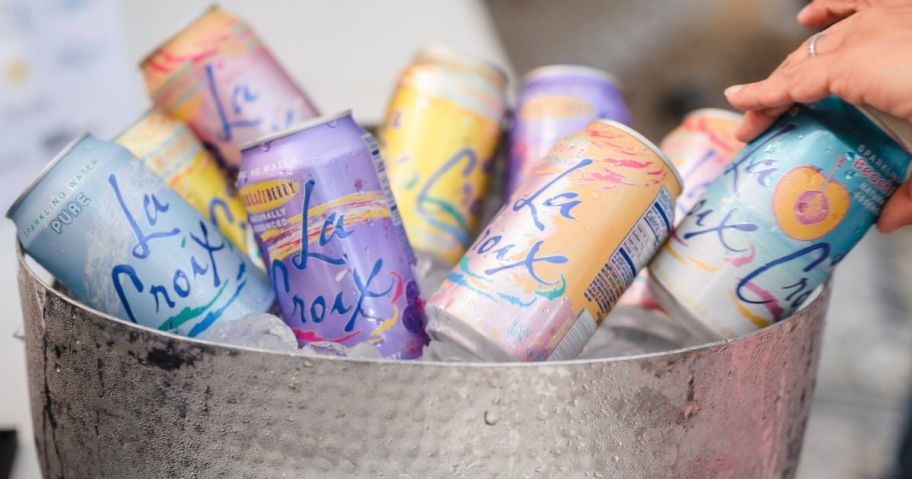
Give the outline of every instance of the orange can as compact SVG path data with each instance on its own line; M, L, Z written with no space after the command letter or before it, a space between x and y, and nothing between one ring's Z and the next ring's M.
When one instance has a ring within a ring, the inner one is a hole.
M675 168L657 147L628 127L611 120L595 120L582 131L559 142L535 168L450 273L440 289L428 300L429 334L440 343L438 351L461 357L471 356L484 361L531 361L573 359L633 280L665 241L674 223L674 203L683 186Z

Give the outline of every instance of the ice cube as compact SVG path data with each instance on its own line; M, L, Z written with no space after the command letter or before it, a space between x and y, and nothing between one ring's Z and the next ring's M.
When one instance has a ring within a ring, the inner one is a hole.
M214 342L284 352L297 351L297 340L293 332L281 319L274 315L266 313L253 313L237 319L225 321L218 321L200 334L197 338Z
M701 341L672 318L659 310L642 308L631 306L618 306L604 320L579 355L577 359L594 359L627 356L663 352L699 344Z
M416 252L416 265L414 270L420 293L425 299L431 296L440 286L446 278L452 269L452 267L441 262L432 256L421 252Z

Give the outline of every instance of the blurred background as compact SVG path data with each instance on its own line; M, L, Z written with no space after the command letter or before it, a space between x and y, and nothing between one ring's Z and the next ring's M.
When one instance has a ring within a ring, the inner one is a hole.
M258 2L220 1L223 8L249 21L293 76L325 113L353 108L356 119L368 125L380 122L398 74L418 47L435 41L495 62L510 72L515 88L517 75L546 63L579 63L607 70L621 79L638 130L656 142L691 109L707 106L725 107L723 87L761 78L812 32L799 28L793 18L803 3L797 0L667 0L660 2L608 0L434 0L336 0L332 2L276 0ZM0 0L0 211L4 211L41 166L72 137L86 129L102 137L111 137L149 107L137 63L145 54L200 13L212 2L205 0L118 1L114 0ZM872 231L837 271L815 396L798 478L893 478L912 378L912 278L904 266L912 256L912 232L904 231L885 237ZM11 476L17 479L39 478L30 425L17 289L13 223L0 219L0 392L0 430L16 428L20 442Z

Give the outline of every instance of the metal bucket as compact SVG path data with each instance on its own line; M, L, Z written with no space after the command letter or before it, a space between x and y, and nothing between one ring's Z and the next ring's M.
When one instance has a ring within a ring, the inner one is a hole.
M153 331L86 308L43 283L19 253L19 284L25 320L30 397L39 458L45 478L378 477L483 477L766 478L795 476L816 372L829 290L792 318L736 340L666 353L614 359L537 364L477 365L312 358L218 345Z

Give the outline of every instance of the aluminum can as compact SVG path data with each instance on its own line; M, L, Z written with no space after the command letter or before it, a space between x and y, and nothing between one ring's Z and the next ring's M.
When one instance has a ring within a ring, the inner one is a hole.
M76 138L52 160L6 213L16 223L18 238L23 248L68 289L73 296L92 308L158 330L196 336L218 321L237 319L247 314L267 311L274 302L274 294L265 275L227 241L215 226L204 218L125 148L84 134Z
M668 134L660 143L660 147L668 156L683 178L683 190L676 203L676 222L680 223L696 202L700 199L711 182L723 172L737 152L744 146L735 136L735 131L742 118L740 114L720 109L706 108L693 111L686 115L681 125ZM647 309L659 309L658 303L649 291L647 276L649 271L643 270L618 302L622 305L635 306Z
M189 128L183 123L167 116L152 108L116 138L115 142L127 148L151 170L157 174L187 202L217 227L222 234L238 249L245 252L255 264L262 267L259 251L247 222L247 214L234 186L209 151L205 149Z
M909 152L900 144L902 132L893 129L883 113L858 109L834 96L812 104L797 106L780 118L771 128L743 149L696 203L650 266L650 287L664 309L708 339L721 337L732 338L766 326L792 314L829 275L878 217L882 207L897 186L908 176Z
M626 124L630 124L630 114L616 80L613 76L595 68L573 65L551 65L534 69L525 75L517 101L509 142L506 197L512 193L522 181L526 169L546 156L553 146L560 140L583 129L595 118L611 119Z
M423 307L412 269L415 261L385 174L384 165L374 138L356 123L348 111L336 115L320 118L285 132L263 138L244 146L238 187L276 292L283 318L296 334L300 344L319 341L333 341L349 347L368 341L386 358L412 359L419 357L427 340Z
M441 342L441 352L451 347L456 357L472 357L487 361L534 361L574 359L600 322L665 240L673 225L674 201L681 191L681 182L673 166L659 149L628 127L611 120L596 120L583 130L558 143L491 222L428 302L429 332L433 339Z
M492 73L482 74L470 68L456 67L426 56L421 63L409 67L403 71L379 133L381 147L394 193L412 246L421 259L433 262L432 267L447 270L455 264L466 250L477 226L481 203L486 191L492 160L500 134L505 105L503 83L499 84L490 79L497 76L496 69L489 67Z
M162 44L142 61L140 65L151 100L162 111L188 124L232 174L236 173L241 157L239 146L264 135L283 130L318 115L318 111L303 90L298 87L247 23L213 6L189 25Z

